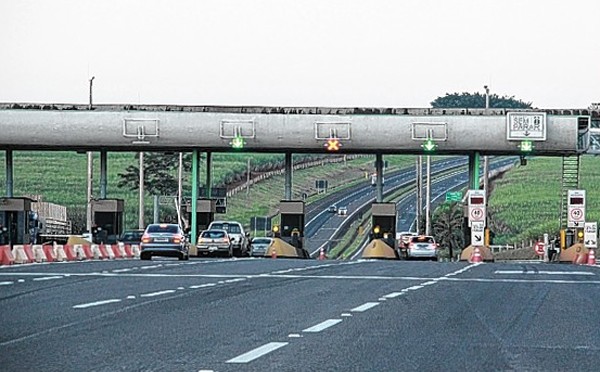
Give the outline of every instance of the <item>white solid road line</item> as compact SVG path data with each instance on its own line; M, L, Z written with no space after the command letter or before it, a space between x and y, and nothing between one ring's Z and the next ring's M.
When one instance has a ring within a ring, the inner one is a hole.
M330 319L316 325L303 330L302 332L307 332L316 333L326 329L343 321L341 320L343 319Z
M248 363L262 356L289 344L288 342L272 342L264 345L246 353L229 360L225 363Z
M160 291L151 293L141 294L140 297L152 297L161 295L166 294L174 293L177 291L175 290L162 290L164 291Z
M363 312L372 308L380 304L379 302L368 302L364 304L355 308L351 309L352 312Z
M0 282L0 285L10 285L15 283L12 281L3 281L5 282Z
M573 272L559 271L535 271L515 270L497 270L494 274L529 274L552 275L589 275L594 276L595 274L590 272L572 271Z
M74 309L82 309L90 307L98 306L112 303L121 302L121 299L109 299L111 300L106 300L89 303L77 305L73 306Z

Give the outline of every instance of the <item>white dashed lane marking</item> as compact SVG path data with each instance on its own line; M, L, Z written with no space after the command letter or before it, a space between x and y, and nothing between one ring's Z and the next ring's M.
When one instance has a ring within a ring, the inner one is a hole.
M306 332L313 333L320 332L324 330L341 322L342 322L342 319L330 319L316 325L303 330L302 332Z
M162 290L164 291L153 292L151 293L141 294L140 297L153 297L162 295L167 294L174 293L177 291L175 290Z
M46 277L34 278L31 280L36 281L43 281L48 280L61 279L64 277L60 276L49 276L51 277Z
M355 308L351 309L352 312L363 312L372 308L380 304L379 302L368 302L364 304Z
M545 275L589 275L594 276L595 274L591 272L573 271L535 271L515 270L497 270L494 274L525 274L532 275L530 274Z
M103 305L112 303L121 302L121 299L108 299L110 300L106 300L94 302L83 304L73 306L74 309L83 309L91 307Z
M248 363L262 356L287 345L288 345L288 342L271 342L264 345L246 353L229 360L225 363Z
M15 283L11 281L3 281L5 282L0 282L0 286L6 285L10 285Z

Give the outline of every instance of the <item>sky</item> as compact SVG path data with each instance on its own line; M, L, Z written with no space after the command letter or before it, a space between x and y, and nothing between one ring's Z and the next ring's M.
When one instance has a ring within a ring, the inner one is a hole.
M88 103L90 82L93 76L93 103L257 106L400 107L428 107L435 98L456 92L483 93L486 84L492 94L515 97L539 108L586 108L593 102L600 102L600 1L588 0L234 0L0 0L0 102Z

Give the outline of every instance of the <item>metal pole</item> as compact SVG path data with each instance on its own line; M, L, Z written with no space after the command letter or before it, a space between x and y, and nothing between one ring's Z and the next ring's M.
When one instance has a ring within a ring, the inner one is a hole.
M139 156L139 220L138 225L139 229L145 229L144 216L144 153L140 151Z
M207 156L206 177L206 187L207 193L206 198L211 199L212 199L212 193L211 188L212 182L211 178L212 164L212 154L211 152L207 152Z
M153 223L159 223L160 218L160 214L159 209L160 209L159 202L159 195L154 195L153 212Z
M93 81L95 78L95 76L93 76L89 81L89 110L92 110L93 106L92 108L93 101L92 103L93 85Z
M486 205L487 207L487 203L489 191L488 192L489 186L489 158L487 155L483 157L483 187L485 195ZM485 91L485 115L489 115L490 98L489 95L489 88L486 84L484 87Z
M479 152L475 152L469 155L469 188L477 190L480 188L479 179L479 170L480 156Z
M13 196L13 184L14 186L13 177L13 154L12 150L6 150L6 190L7 197L12 198Z
M102 150L100 153L100 198L102 199L106 199L107 195L107 154L106 150Z
M197 235L197 210L198 188L198 176L199 154L198 150L193 150L192 157L192 186L191 215L191 240L192 244L195 244Z
M292 198L292 173L293 169L292 164L292 154L288 151L285 155L285 193L284 200L291 200Z
M250 158L248 158L247 161L247 171L246 194L247 195L249 194L250 178L251 178L250 169L251 165L250 164Z
M92 211L93 186L93 152L89 151L87 153L87 202L86 225L86 229L91 237L92 231L93 220Z
M383 157L381 153L377 153L376 156L376 163L375 161L376 169L376 175L377 173L376 182L376 202L380 203L383 202Z
M417 234L420 234L421 230L421 225L420 227L421 222L422 208L422 155L419 155L416 160L416 219L416 223L415 225Z
M431 156L427 155L426 158L426 209L425 214L426 212L426 218L425 235L431 235L431 218L430 214L431 206L431 174L430 170L431 164Z
M178 191L177 200L178 218L178 222L180 226L183 226L182 209L182 201L183 183L182 185L183 179L183 154L181 151L179 154L179 158L178 181Z

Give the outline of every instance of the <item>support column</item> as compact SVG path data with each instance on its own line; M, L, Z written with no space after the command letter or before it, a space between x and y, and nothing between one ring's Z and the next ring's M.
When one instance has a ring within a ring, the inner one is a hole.
M478 151L469 155L469 189L473 189L478 190L479 188L479 175L480 155Z
M416 160L416 177L415 175L416 183L416 212L415 223L416 233L420 234L422 230L421 227L421 217L423 208L422 207L422 155L419 155Z
M100 153L100 199L106 199L107 195L107 182L108 184L107 177L107 154L106 150L102 150Z
M89 234L91 238L92 235L92 230L93 224L92 217L91 203L93 195L93 152L89 151L87 153L87 192L86 225L86 230Z
M6 196L12 199L13 195L13 189L14 185L13 174L13 154L12 150L6 150Z
M211 199L212 190L211 192L212 184L212 153L207 151L206 172L206 187L207 193L206 198Z
M144 153L140 151L139 156L139 212L138 229L145 229L144 214Z
M375 161L376 169L376 175L377 173L376 182L376 202L381 203L383 202L383 157L381 153L377 153L376 156L376 163Z
M191 217L190 221L191 227L191 238L190 242L194 245L197 240L197 210L198 188L198 178L199 152L198 150L193 150L192 157L192 184Z
M285 155L285 187L284 200L288 200L288 201L292 199L292 176L293 168L292 157L292 153L287 152Z
M425 213L426 213L425 231L425 235L431 235L431 169L431 156L427 155L426 158L426 209Z

